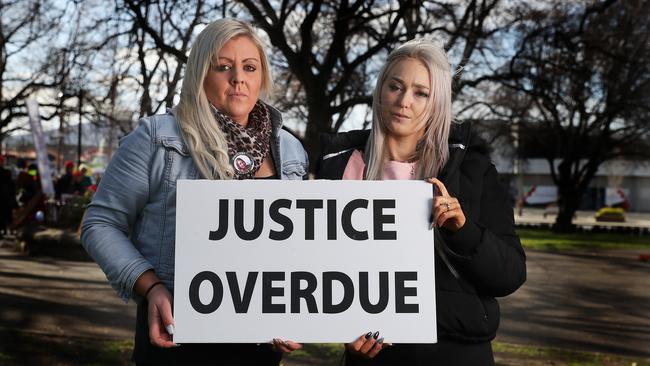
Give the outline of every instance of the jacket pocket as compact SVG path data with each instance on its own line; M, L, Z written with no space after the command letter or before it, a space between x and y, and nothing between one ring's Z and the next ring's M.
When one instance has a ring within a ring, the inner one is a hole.
M197 171L192 161L187 145L180 138L166 138L164 137L159 140L165 151L164 154L165 165L164 172L164 178L167 183L172 186L175 186L178 179L196 179Z
M289 160L291 161L286 161L282 163L281 174L282 172L282 179L291 180L302 180L307 173L306 168L303 163L297 160Z
M189 156L189 150L187 146L184 142L177 138L164 138L164 137L160 139L162 145L167 149L173 149L179 154L183 156Z
M495 336L499 321L498 308L494 299L480 298L474 294L459 292L451 292L440 290L437 294L437 316L439 332L443 335L458 339L469 341L486 341L491 340Z

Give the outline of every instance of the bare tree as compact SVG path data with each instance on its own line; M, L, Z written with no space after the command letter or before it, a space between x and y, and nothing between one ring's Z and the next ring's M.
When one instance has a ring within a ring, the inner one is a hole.
M230 16L252 21L264 30L276 52L270 52L278 86L274 103L298 121L297 128L304 131L304 143L313 161L319 152L319 134L338 131L355 111L367 114L364 119L367 126L375 78L386 54L396 46L413 37L425 36L435 38L449 53L458 71L455 80L454 94L461 95L484 80L487 68L481 67L481 60L493 59L499 33L513 22L498 0L462 0L456 3L417 0L381 1L252 1L227 2ZM128 121L129 112L139 116L155 113L173 104L191 41L201 26L221 15L225 2L218 0L197 0L181 3L170 0L115 0L112 12L92 12L94 1L90 0L82 3L65 3L72 6L88 9L81 17L83 25L75 33L75 48L67 47L70 68L63 74L60 97L51 104L59 105L60 115L74 118L74 96L71 90L83 85L83 110L84 118L100 125L108 125L127 130L120 121Z
M10 1L0 0L0 12L2 16L0 20L0 142L10 133L23 127L17 122L25 119L27 113L25 105L26 99L31 96L36 96L38 91L56 90L61 84L70 71L70 53L64 52L55 46L51 46L49 41L61 26L60 20L65 10L50 1L32 1L20 0ZM40 101L49 106L55 106L44 99ZM47 120L53 118L53 112L43 118Z
M83 40L76 43L78 53L84 56L84 63L76 67L66 90L73 91L83 87L83 117L97 128L105 132L103 136L109 149L117 138L131 131L138 117L154 114L172 106L178 90L190 43L199 26L212 20L220 1L210 1L198 0L180 3L168 0L147 1L133 0L115 0L111 12L93 12L98 6L105 6L105 2L89 0L80 4L77 13L82 19L79 33L83 34ZM69 118L80 112L70 110ZM64 96L71 94L64 92Z
M254 22L265 31L281 57L274 57L276 69L280 74L279 83L286 92L277 98L278 104L306 122L304 143L313 162L320 149L319 134L338 131L356 106L370 106L372 101L371 93L376 76L387 52L407 40L420 35L438 39L456 60L459 69L455 81L455 94L459 93L466 87L475 85L462 78L466 77L477 78L481 72L463 73L479 49L488 52L489 39L510 24L509 18L498 9L499 0L463 1L456 4L434 1L407 0L399 1L293 1L241 0L231 10L233 14L249 13Z
M522 146L542 156L548 161L552 178L558 187L559 199L559 212L555 224L556 231L572 230L572 218L601 163L617 157L636 156L649 150L638 147L645 146L650 128L650 9L646 0L611 1L583 3L556 2L550 10L534 10L529 13L529 23L522 25L517 51L504 72L510 75L511 79L503 82L501 91L494 100L496 113L518 122Z
M137 46L137 51L140 73L139 80L142 93L140 115L145 115L157 112L161 106L171 107L180 82L183 68L186 63L191 41L197 32L198 27L214 20L215 14L220 14L221 1L212 1L198 0L180 3L170 0L147 1L137 0L117 0L116 5L117 10L124 12L132 27L130 37ZM157 99L150 94L157 94L161 97Z

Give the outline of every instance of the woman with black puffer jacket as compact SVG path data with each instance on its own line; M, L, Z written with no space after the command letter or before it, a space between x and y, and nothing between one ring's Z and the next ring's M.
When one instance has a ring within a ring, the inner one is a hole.
M452 123L451 100L451 73L447 58L443 50L427 40L413 40L392 51L378 78L373 100L373 122L371 131L354 131L333 136L323 143L323 152L318 162L317 179L354 179L358 180L423 179L435 185L432 223L435 239L435 277L438 344L385 344L380 330L360 330L364 333L353 342L346 345L345 365L494 365L491 341L496 335L499 323L499 305L495 298L511 294L524 283L526 276L525 255L515 231L511 201L506 189L500 185L495 167L490 161L483 146L472 136L469 123L460 124Z

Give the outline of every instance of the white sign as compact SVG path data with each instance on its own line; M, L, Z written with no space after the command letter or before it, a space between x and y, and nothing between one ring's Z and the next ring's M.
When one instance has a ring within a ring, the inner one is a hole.
M433 232L429 230L433 187L424 181L226 181L182 180L177 182L174 315L175 321L174 342L181 343L262 343L278 338L300 342L349 342L369 331L380 331L386 342L415 343L433 343L437 341L436 323Z

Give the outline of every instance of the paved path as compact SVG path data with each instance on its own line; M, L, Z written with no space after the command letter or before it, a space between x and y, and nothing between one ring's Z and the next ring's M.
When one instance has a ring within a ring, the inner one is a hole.
M0 328L4 330L10 329L65 336L77 336L107 338L131 338L133 326L135 322L135 303L124 304L107 283L105 276L94 262L69 261L43 257L29 257L18 254L6 247L0 247L0 314Z
M650 264L637 261L639 251L560 252L532 251L528 252L528 282L515 294L502 300L502 323L498 338L499 341L633 355L650 357ZM120 301L107 283L103 274L94 263L22 256L5 247L0 247L0 328L60 335L71 335L98 338L131 338L136 309L133 303L125 304Z
M528 280L514 295L500 300L502 307L502 321L497 341L539 345L630 355L650 356L650 263L638 261L638 257L642 250L577 251L551 252L547 251L527 250Z

